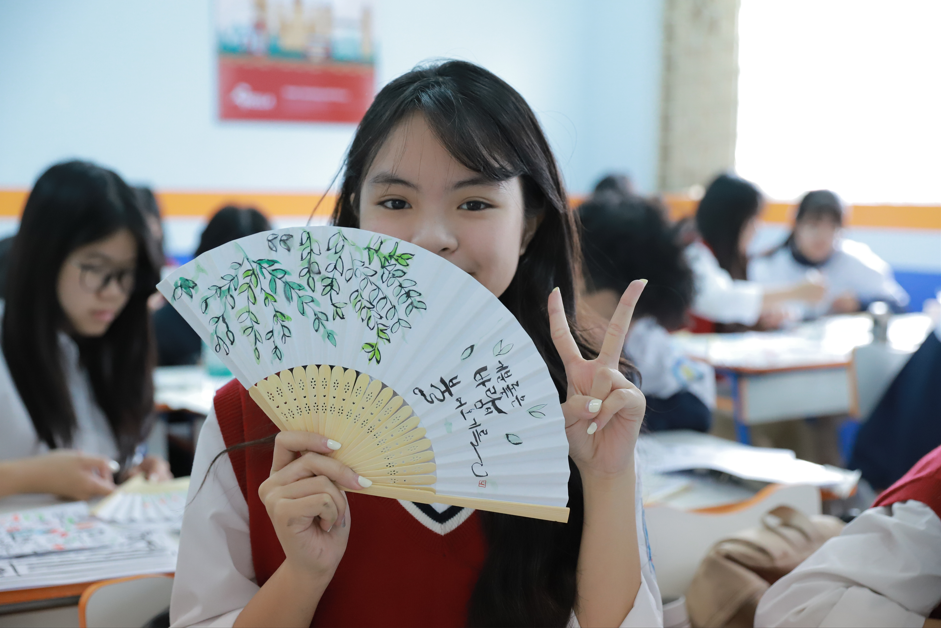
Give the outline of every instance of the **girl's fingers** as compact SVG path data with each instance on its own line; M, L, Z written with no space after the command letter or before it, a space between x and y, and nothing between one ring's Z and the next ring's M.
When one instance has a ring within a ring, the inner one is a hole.
M603 400L588 396L580 395L571 395L562 406L566 428L580 421L592 419L598 416L603 404Z
M287 464L280 470L272 474L269 479L275 485L285 485L303 478L313 476L325 476L334 482L350 490L357 490L371 486L372 482L359 476L350 468L334 458L315 453L309 452Z
M556 349L565 365L580 360L582 356L570 330L565 313L562 299L559 288L555 288L550 294L548 302L548 311L551 336Z
M619 370L607 368L597 368L594 374L589 394L592 398L605 400L613 389L624 387L630 383Z
M276 486L265 493L262 497L267 509L275 508L280 501L295 501L308 498L312 496L329 497L335 513L334 519L340 519L345 513L347 503L342 493L333 482L324 476L319 476L302 479L284 486Z
M306 529L315 518L320 518L319 525L323 531L329 532L340 517L340 511L337 503L330 494L317 494L295 499L281 499L276 502L270 515L273 518L292 528Z
M599 362L608 368L617 369L630 324L636 304L646 284L646 280L635 280L628 287L623 294L607 328L601 350L599 354Z
M643 420L646 407L646 399L637 387L615 389L604 401L600 411L593 422L597 426L591 433L603 429L614 416L620 414L627 418L635 419L639 422Z
M328 454L340 448L340 444L318 434L298 431L287 431L279 433L276 437L271 472L273 474L292 462L300 454L311 452L322 454Z

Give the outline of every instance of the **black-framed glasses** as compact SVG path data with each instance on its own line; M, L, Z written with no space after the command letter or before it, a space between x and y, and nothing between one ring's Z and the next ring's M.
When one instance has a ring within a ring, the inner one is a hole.
M126 295L131 293L134 289L136 276L136 268L123 268L117 269L89 264L73 263L80 271L80 283L84 289L90 292L99 293L105 290L112 281L116 282L120 291Z

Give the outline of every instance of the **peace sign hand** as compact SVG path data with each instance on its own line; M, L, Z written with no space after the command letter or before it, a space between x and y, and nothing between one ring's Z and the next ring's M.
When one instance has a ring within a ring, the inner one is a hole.
M593 360L584 360L568 326L561 296L557 288L549 295L548 308L552 339L563 362L568 383L567 400L562 406L570 448L570 455L583 475L612 476L628 471L633 471L633 453L646 408L645 396L618 369L620 357L636 304L646 284L646 280L638 280L631 283L622 296L607 329L599 356Z

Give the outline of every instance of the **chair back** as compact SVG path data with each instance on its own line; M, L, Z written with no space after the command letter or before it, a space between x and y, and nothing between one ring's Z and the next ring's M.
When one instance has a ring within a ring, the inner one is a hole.
M137 576L108 580L94 584L84 591L80 599L78 608L80 628L140 628L169 607L173 580L171 576L160 574Z

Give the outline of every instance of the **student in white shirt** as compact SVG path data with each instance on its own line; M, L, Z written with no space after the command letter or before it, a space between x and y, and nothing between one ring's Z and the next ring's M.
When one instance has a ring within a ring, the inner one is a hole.
M794 300L814 303L823 299L825 288L821 283L803 278L787 286L771 289L746 279L748 246L755 234L757 222L764 203L761 193L754 185L734 175L721 174L710 184L699 204L696 215L696 224L701 240L692 243L686 249L686 258L694 272L696 289L692 310L693 315L699 319L694 327L694 331L715 331L717 325L739 324L749 327L759 325L764 328L777 328L785 318L783 304Z
M839 536L831 539L792 572L774 583L761 599L755 617L755 626L808 627L816 626L941 627L941 461L941 446L924 457L901 479L877 499L874 506L847 525Z
M693 298L693 274L686 261L675 230L666 217L666 210L656 202L633 195L608 192L594 195L579 207L578 211L582 226L583 273L585 282L584 302L599 318L596 324L585 325L587 331L601 337L617 305L620 295L633 280L646 279L648 283L635 309L635 316L628 333L625 349L627 356L641 373L640 387L647 399L645 427L653 431L669 429L690 429L708 432L715 403L715 373L709 365L688 359L677 347L670 333L686 326L688 310Z
M134 454L145 435L145 422L153 407L152 363L154 350L146 301L158 278L153 243L133 191L113 172L88 163L75 161L54 165L41 176L29 195L9 258L6 300L2 305L2 354L0 360L0 497L20 493L47 493L80 500L112 491L112 473L121 468L159 478L170 477L167 462L148 456L130 470Z
M826 314L837 314L861 311L875 300L886 301L895 311L903 311L909 300L908 295L895 281L890 267L865 244L844 239L840 235L847 209L840 198L832 192L824 190L808 192L800 201L793 230L784 243L766 254L751 260L748 267L748 278L772 289L798 282L815 273L822 274L827 290L825 297L817 304L795 303L790 304L801 318L814 318Z

